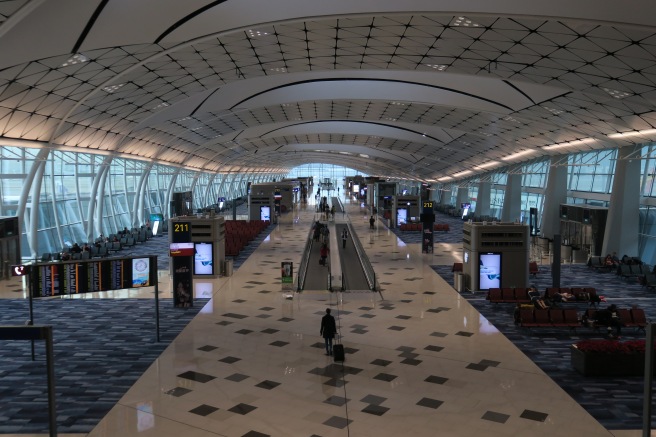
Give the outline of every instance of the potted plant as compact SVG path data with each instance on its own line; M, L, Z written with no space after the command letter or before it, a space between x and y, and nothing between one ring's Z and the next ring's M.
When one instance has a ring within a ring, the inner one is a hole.
M612 340L583 340L571 346L571 363L573 368L584 376L640 376L644 374L645 349L645 340L622 341Z

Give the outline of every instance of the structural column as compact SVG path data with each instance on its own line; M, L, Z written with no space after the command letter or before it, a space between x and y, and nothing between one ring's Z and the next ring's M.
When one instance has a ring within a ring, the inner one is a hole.
M617 252L620 257L626 254L630 256L639 256L639 238L638 234L639 222L640 184L641 168L639 159L626 159L633 150L630 146L618 149L618 158L616 162L615 172L611 194L602 250L602 254Z
M468 203L469 201L469 194L468 187L461 187L459 186L457 190L456 204L456 208L460 208L460 207L462 203Z
M501 218L501 221L506 222L513 222L520 219L521 211L521 174L508 174L507 179Z
M483 181L479 181L478 187L478 191L476 203L476 208L475 213L477 217L485 216L489 216L490 214L491 182Z
M540 225L541 233L544 238L553 239L554 235L560 234L560 205L566 203L567 195L567 172L568 166L550 166L549 171L547 185L545 191L545 196L542 217Z

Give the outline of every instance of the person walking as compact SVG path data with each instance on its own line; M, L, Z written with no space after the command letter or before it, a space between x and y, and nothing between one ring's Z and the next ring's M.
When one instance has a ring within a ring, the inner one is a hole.
M374 229L375 219L373 215L372 214L369 220L370 225L370 229Z
M346 244L348 237L348 232L346 228L344 228L342 232L341 238L343 243L343 248L346 248Z
M332 355L333 351L333 340L337 331L336 327L336 323L334 318L331 314L330 308L326 308L326 314L322 318L321 322L320 335L322 335L325 341L326 355Z
M330 251L326 243L323 243L323 244L320 249L320 261L321 265L326 266L326 259Z

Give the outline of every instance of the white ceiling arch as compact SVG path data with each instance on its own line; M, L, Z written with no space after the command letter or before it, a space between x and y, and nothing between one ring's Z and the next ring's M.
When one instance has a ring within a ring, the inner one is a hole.
M420 177L447 175L523 150L542 156L557 153L543 148L551 144L576 143L575 151L654 140L656 124L656 30L647 13L652 3L638 0L630 8L620 2L561 1L537 4L512 0L374 2L336 0L322 3L294 0L233 2L204 0L176 1L65 0L54 2L19 0L0 6L0 138L41 142L92 151L116 152L210 171L225 166L225 157L242 162L248 172L272 168L263 156L282 144L323 144L328 149L365 147L426 157L398 171ZM318 157L307 150L291 153L280 164L280 171ZM440 144L406 138L402 131L428 134L453 151L448 160L439 155ZM647 130L638 136L617 137L613 134ZM244 142L241 148L230 148L235 137ZM384 135L371 135L374 124ZM347 130L338 132L331 128L340 124ZM115 31L121 18L121 32Z

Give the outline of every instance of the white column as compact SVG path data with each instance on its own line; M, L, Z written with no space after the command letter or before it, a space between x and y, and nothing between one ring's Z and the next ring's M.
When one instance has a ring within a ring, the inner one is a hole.
M639 159L626 159L627 155L633 151L632 147L619 148L616 164L607 219L602 248L602 256L615 251L620 257L625 254L632 256L639 256L639 238L638 234L639 224L640 182L640 174L641 168Z
M139 220L143 218L143 197L145 182L148 176L153 165L153 163L148 163L143 169L142 174L136 188L134 197L133 208L131 212L131 225L134 229L141 224Z
M461 187L459 186L457 190L456 204L456 208L460 208L461 204L469 202L469 196L468 187Z
M549 171L547 185L545 191L545 196L542 216L539 222L542 236L545 238L553 239L553 236L560 233L560 205L566 203L567 195L567 173L568 166L550 166Z
M491 185L490 182L484 181L479 181L478 187L478 191L476 203L476 208L475 213L476 217L489 216L490 214Z
M508 174L502 211L501 222L514 222L515 220L519 220L521 213L521 174Z

